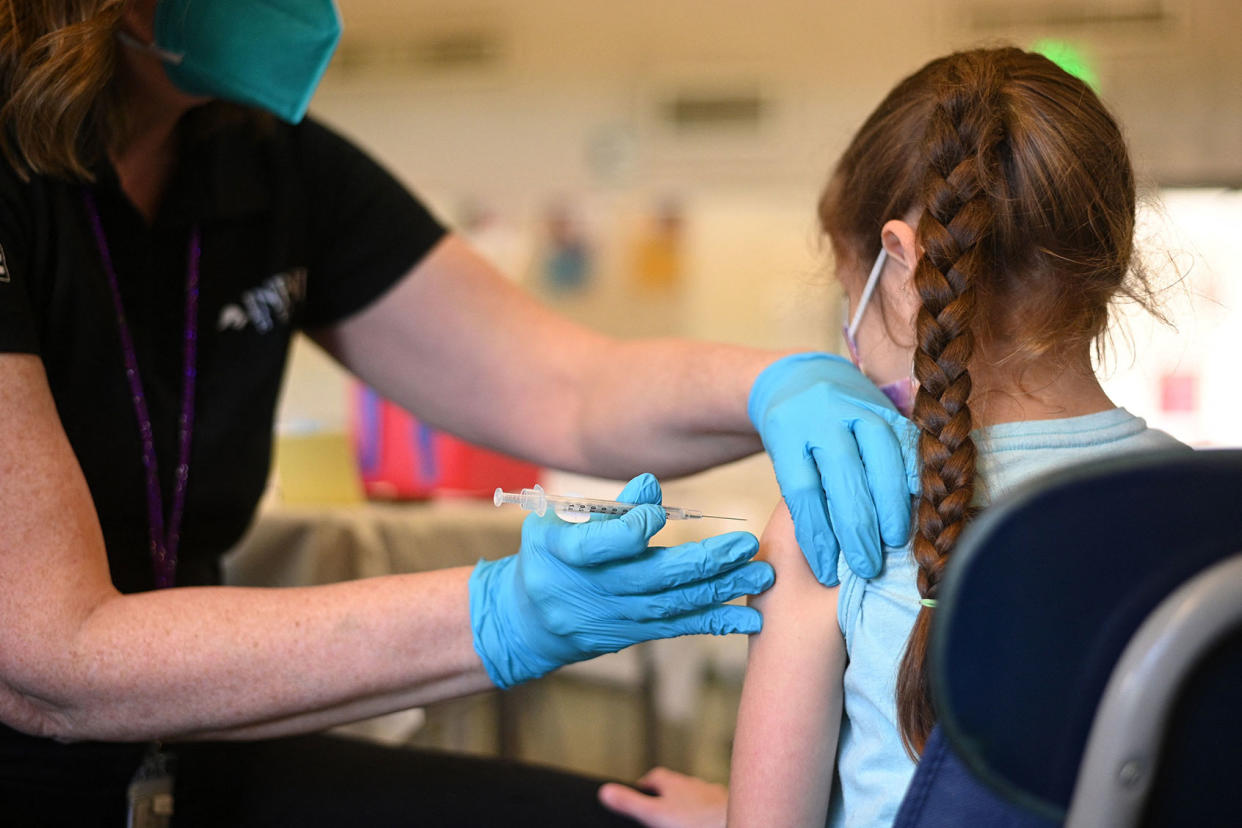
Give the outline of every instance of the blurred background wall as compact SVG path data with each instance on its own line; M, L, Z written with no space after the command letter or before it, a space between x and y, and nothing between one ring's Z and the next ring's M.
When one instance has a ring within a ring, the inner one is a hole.
M813 218L816 199L833 161L861 120L895 82L931 58L955 48L991 43L1060 44L1087 72L1126 130L1148 203L1147 254L1165 283L1177 330L1158 330L1133 318L1139 359L1120 347L1108 370L1119 401L1195 442L1239 442L1237 403L1213 372L1212 357L1239 347L1238 271L1226 243L1242 219L1235 188L1242 180L1242 3L1230 0L876 0L865 4L796 0L672 0L607 3L596 0L340 0L346 27L342 46L312 105L312 112L359 141L510 274L559 308L594 327L622 335L673 334L766 346L839 348L837 296ZM346 419L344 380L318 354L299 346L281 419L296 428L340 430Z

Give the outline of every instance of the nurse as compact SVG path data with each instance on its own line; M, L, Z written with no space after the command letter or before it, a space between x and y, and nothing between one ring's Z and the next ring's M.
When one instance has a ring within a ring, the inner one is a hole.
M862 575L875 574L881 540L904 541L908 490L889 402L845 360L678 341L617 342L547 312L499 276L370 158L314 120L304 119L306 105L340 34L330 0L30 0L0 4L0 810L19 824L115 825L132 813L164 811L173 797L177 824L607 824L594 806L594 783L536 769L386 750L308 735L324 727L498 686L509 687L575 661L653 638L757 631L761 620L754 610L722 603L767 588L773 580L767 564L750 562L757 542L747 533L731 533L673 549L648 548L663 514L653 505L620 519L575 525L531 517L515 555L477 566L284 591L219 587L219 556L240 539L267 478L274 409L292 332L305 330L345 367L434 426L541 464L619 478L643 471L680 475L768 448L807 556L822 582L834 582L838 552ZM660 491L650 474L632 480L621 495L641 504L659 503ZM517 346L528 356L520 376L503 368ZM511 430L515 417L545 429Z

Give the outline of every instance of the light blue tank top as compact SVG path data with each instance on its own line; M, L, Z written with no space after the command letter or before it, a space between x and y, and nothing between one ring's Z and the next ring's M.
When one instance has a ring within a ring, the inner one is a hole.
M828 820L831 828L875 828L891 826L915 767L902 746L896 723L895 687L897 671L919 607L914 559L909 546L886 548L882 574L869 581L856 577L842 561L839 566L838 620L845 639L848 661L844 676L844 706ZM1118 408L1075 418L1007 423L976 431L978 491L976 502L983 505L1021 482L1048 471L1109 455L1183 445L1166 433L1148 428L1144 420Z

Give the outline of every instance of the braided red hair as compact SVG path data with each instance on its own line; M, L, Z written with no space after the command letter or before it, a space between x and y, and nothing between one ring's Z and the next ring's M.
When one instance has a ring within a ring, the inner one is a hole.
M920 384L912 416L919 430L920 490L913 546L920 596L934 600L946 562L974 511L976 449L972 438L971 367L984 354L1002 354L1017 363L1051 353L1077 356L1105 330L1110 299L1120 293L1143 301L1150 294L1140 273L1133 288L1129 284L1135 213L1134 179L1120 130L1090 88L1040 55L1004 48L959 53L938 59L897 85L867 120L849 145L820 201L820 220L838 255L858 263L876 256L884 222L919 212L916 239L920 252L912 279L921 303L915 322L915 375ZM897 688L898 724L910 753L920 752L935 721L925 664L932 611L925 606L918 614L900 669Z

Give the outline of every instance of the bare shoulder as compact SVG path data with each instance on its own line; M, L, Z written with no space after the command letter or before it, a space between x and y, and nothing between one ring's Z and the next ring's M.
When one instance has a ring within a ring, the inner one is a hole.
M783 500L778 502L769 518L760 539L760 557L776 565L802 555L796 540L792 518Z
M824 587L816 579L796 539L793 520L785 504L782 500L777 504L761 537L758 557L769 562L776 572L776 584L770 592L777 596L785 596L784 600L795 600L817 604L830 604L835 612L837 588Z

